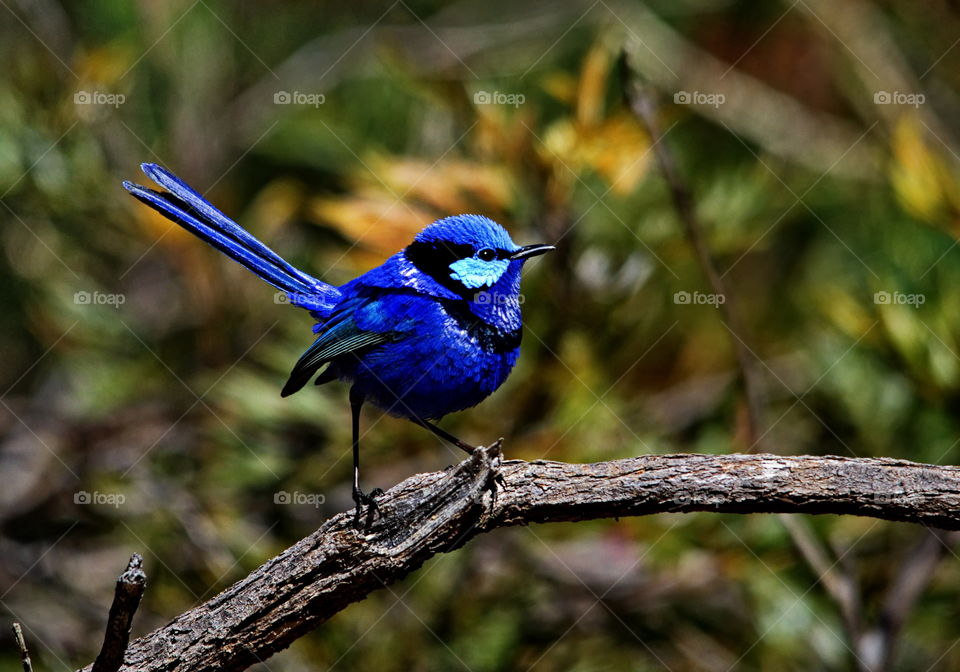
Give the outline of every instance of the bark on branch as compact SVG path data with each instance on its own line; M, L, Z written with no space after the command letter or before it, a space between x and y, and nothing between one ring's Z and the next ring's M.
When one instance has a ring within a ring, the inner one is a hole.
M122 665L129 638L133 617L139 605L146 586L146 576L142 569L143 561L141 556L135 553L130 559L126 569L118 578L116 583L114 599L109 611L107 625L101 650L92 667L92 672L116 672Z
M926 465L890 459L858 459L828 456L718 455L652 455L592 464L571 464L547 461L500 461L498 444L445 471L414 475L393 488L378 500L381 514L362 529L354 528L352 512L342 513L211 600L179 616L169 624L129 644L122 670L241 670L264 660L352 603L416 570L433 555L458 548L475 536L497 528L539 522L572 521L673 512L852 514L960 530L960 467Z

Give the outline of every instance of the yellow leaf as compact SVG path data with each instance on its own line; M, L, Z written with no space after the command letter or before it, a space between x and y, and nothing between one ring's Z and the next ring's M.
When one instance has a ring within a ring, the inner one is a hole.
M945 188L953 182L951 175L939 156L930 150L925 141L921 125L915 115L907 114L900 118L894 130L892 141L893 161L890 170L890 179L898 198L906 210L918 218L933 223L942 224L947 220L950 204L946 197L947 192Z
M443 215L448 215L481 210L495 213L507 210L512 200L512 191L506 171L498 167L459 159L446 160L438 164L417 159L377 158L369 164L379 180L374 184L395 197L410 201L419 201L428 205Z
M356 243L360 248L350 252L359 266L372 267L408 244L414 235L434 219L433 214L387 196L360 195L341 198L320 197L312 200L307 209L307 216L318 222L336 229L347 239Z
M649 136L630 115L622 112L605 120L595 127L586 127L565 119L554 123L547 131L544 142L548 154L545 158L561 162L562 166L579 173L588 168L594 170L608 182L615 193L622 195L629 193L643 176L649 164Z
M576 79L566 72L556 72L546 75L541 84L542 87L547 94L560 101L568 104L572 106L576 103L577 95L578 83Z
M611 62L610 52L603 43L598 43L591 47L584 60L578 85L576 114L577 120L581 125L590 126L598 124L603 116L604 102Z

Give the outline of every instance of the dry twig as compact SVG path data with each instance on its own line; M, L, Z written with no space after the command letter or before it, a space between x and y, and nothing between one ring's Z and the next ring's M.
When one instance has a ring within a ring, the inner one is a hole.
M143 561L141 555L134 553L130 559L126 569L117 579L114 598L108 616L107 625L101 650L92 667L92 672L116 672L123 663L125 652L127 648L132 621L145 589L146 576L142 569Z

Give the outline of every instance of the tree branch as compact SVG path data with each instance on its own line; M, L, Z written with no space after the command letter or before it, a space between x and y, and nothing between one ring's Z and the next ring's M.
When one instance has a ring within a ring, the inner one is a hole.
M31 659L22 630L20 622L13 622L11 627L14 635L14 640L20 654L23 672L33 672L33 668Z
M133 553L125 570L117 579L114 598L109 612L102 648L92 667L92 672L116 672L122 665L129 638L133 617L139 605L146 586L146 576L142 568L143 560L139 554Z
M853 514L960 530L960 467L927 465L889 459L858 459L828 456L716 455L652 455L592 464L571 464L547 461L501 461L498 443L446 471L415 475L398 484L378 500L381 515L359 530L354 527L352 512L337 514L314 532L208 602L185 613L167 625L129 644L122 670L241 670L270 656L354 602L418 569L431 556L459 548L477 534L508 526L673 512Z

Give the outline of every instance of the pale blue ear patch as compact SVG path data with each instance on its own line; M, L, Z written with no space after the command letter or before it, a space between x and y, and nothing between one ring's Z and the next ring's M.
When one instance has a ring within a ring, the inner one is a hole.
M484 261L471 257L458 260L450 265L451 278L460 282L468 289L474 289L491 286L497 282L509 266L510 260L500 260Z

